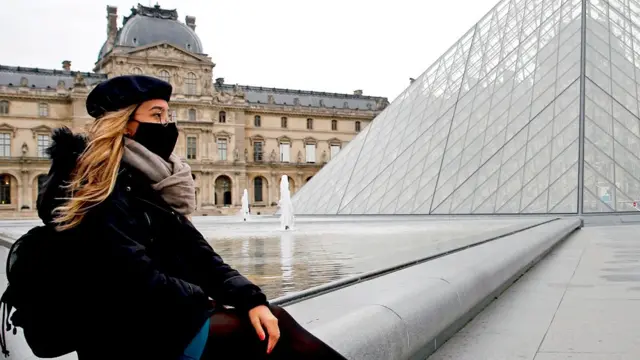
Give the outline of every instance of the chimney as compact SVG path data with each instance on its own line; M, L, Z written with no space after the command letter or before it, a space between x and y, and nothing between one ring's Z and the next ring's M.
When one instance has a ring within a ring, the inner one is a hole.
M354 93L354 95L358 96L362 96L363 94L363 90L356 90L352 93Z
M64 71L71 71L71 61L68 60L64 60L62 63L62 67Z
M220 77L222 78L217 78L215 81L217 85L222 86L220 85L224 85L224 78Z
M410 84L411 84L416 80L414 78L410 78Z
M196 17L192 16L187 16L186 15L185 20L186 25L194 31L195 31L196 26L195 21L196 23Z
M107 32L108 38L107 36L108 41L115 41L115 40L117 33L117 7L113 6L107 6Z

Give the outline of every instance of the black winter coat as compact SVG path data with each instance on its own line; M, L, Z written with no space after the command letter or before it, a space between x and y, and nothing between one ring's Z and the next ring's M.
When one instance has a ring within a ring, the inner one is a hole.
M96 359L133 359L176 360L213 311L211 298L218 304L231 305L244 312L268 301L260 289L224 262L188 219L174 212L152 188L145 176L133 169L122 165L113 192L106 201L92 209L79 226L67 232L74 241L67 260L77 263L77 276L60 280L77 283L77 291L58 295L67 297L77 305L68 318L77 323L78 333L69 335L77 338L79 360ZM53 208L61 204L60 198L66 196L61 186L70 176L78 157L86 146L85 139L63 127L54 132L49 150L52 164L47 181L38 197L38 213L45 224L51 224Z

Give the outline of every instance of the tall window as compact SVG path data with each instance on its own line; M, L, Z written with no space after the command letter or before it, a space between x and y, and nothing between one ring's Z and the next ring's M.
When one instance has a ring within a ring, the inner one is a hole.
M136 67L134 69L133 67L132 74L137 75L142 75L142 70L140 68Z
M3 101L0 101L0 115L7 115L9 112L9 102L5 100L1 100Z
M186 75L185 82L185 91L187 95L196 95L197 91L197 82L196 75L191 72Z
M257 127L261 127L261 117L258 115L257 114L254 118L254 126Z
M316 145L314 144L306 144L306 162L309 163L315 163L316 161L316 154L315 156Z
M287 117L281 117L281 128L287 128L288 126L288 121Z
M219 139L217 140L217 144L219 159L221 161L226 161L227 159L227 139Z
M331 127L332 131L337 131L338 125L337 120L332 120L331 123Z
M313 119L309 118L307 120L307 129L312 130L313 128Z
M43 135L39 134L38 136L37 134L37 156L41 158L47 157L46 150L49 146L50 142L50 138L49 135Z
M195 160L196 158L196 137L190 136L188 137L187 138L187 159L191 160Z
M173 109L171 110L170 111L171 120L174 122L177 122L177 111L175 109Z
M159 74L159 78L164 81L166 82L170 82L170 74L169 72L165 70L161 70Z
M263 160L263 143L261 142L254 142L254 161L257 162L262 162Z
M226 112L224 111L220 111L219 114L219 123L226 123Z
M361 123L360 121L356 121L355 124L355 130L356 132L360 132L361 130Z
M196 121L196 110L194 109L189 109L188 111L188 115L189 121Z
M340 150L340 145L333 145L333 143L330 147L330 151L331 159L335 158L339 152Z
M10 152L11 144L11 134L7 133L0 133L0 157L10 157L11 155L11 150Z
M47 117L49 114L49 105L45 103L39 103L38 106L38 112L40 117Z
M0 204L6 205L7 204L11 204L11 177L12 176L4 174L6 175L0 175Z
M263 200L263 181L261 177L256 177L254 180L254 198L255 202L262 202Z
M290 162L290 144L288 143L281 143L280 146L280 161L283 162Z

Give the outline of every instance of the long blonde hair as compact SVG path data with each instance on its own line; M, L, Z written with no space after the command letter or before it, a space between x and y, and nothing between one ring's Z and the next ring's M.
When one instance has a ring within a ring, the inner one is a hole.
M90 209L107 199L114 188L124 150L124 135L127 123L137 106L133 105L118 111L108 113L93 122L88 132L88 145L77 161L69 182L65 187L70 195L64 204L54 209L56 229L60 231L73 228L79 224Z

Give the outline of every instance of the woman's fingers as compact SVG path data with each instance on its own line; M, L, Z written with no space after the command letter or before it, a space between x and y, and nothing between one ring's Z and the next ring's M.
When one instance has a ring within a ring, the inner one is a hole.
M262 327L260 318L257 316L250 316L250 320L253 326L254 327L259 338L262 342L265 338L265 334L264 331Z
M278 319L269 312L268 316L262 321L269 335L269 337L267 349L267 353L270 354L278 341L280 337L280 331L278 325Z

